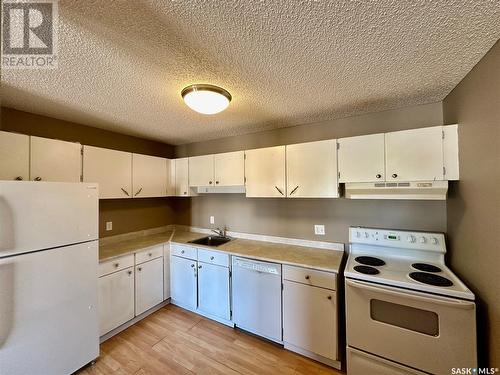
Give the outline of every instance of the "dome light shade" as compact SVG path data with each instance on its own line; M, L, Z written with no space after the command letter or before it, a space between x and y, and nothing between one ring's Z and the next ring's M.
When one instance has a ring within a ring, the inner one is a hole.
M215 114L225 110L228 106L232 98L228 91L218 86L207 84L195 84L186 87L182 90L181 95L187 105L195 111L204 114Z

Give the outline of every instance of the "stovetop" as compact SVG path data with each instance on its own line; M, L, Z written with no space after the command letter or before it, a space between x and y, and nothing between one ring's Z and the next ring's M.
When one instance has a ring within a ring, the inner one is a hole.
M355 279L419 291L471 300L475 299L474 295L446 265L444 261L444 255L446 251L444 234L385 230L366 228L350 228L350 252L344 273L345 277Z

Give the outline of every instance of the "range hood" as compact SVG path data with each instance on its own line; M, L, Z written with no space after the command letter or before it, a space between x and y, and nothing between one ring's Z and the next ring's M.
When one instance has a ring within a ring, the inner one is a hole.
M405 182L349 183L345 183L345 197L349 199L381 199L404 200L446 200L448 185L448 181L419 181L417 182Z

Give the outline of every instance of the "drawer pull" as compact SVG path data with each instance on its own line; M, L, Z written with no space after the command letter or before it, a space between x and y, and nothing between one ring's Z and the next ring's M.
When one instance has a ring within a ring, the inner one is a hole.
M181 250L181 254L184 254L185 252L185 250Z
M199 265L198 268L201 269L202 267L202 265Z
M211 255L210 260L214 260L214 256L212 256Z
M14 179L18 181L22 181L23 179L23 177L22 176L18 176Z
M114 266L116 268L120 267L119 266L119 263L115 263Z
M40 181L43 179L41 177L37 177L33 180L36 181Z
M193 264L191 264L191 267L194 268L196 266Z
M138 271L142 271L142 267L138 267Z
M132 273L132 271L130 270L126 272L128 273L126 274L131 275Z
M152 253L148 253L148 256L151 257L152 255Z
M306 280L309 280L310 278L309 274L308 276L307 274L305 277Z
M332 296L328 296L327 299L330 300L332 299Z

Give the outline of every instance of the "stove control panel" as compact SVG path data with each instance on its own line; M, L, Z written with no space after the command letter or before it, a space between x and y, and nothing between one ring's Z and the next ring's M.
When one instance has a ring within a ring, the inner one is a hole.
M350 242L355 243L380 246L405 248L419 250L425 250L442 252L446 252L445 239L442 233L419 232L381 229L358 227L350 227Z

